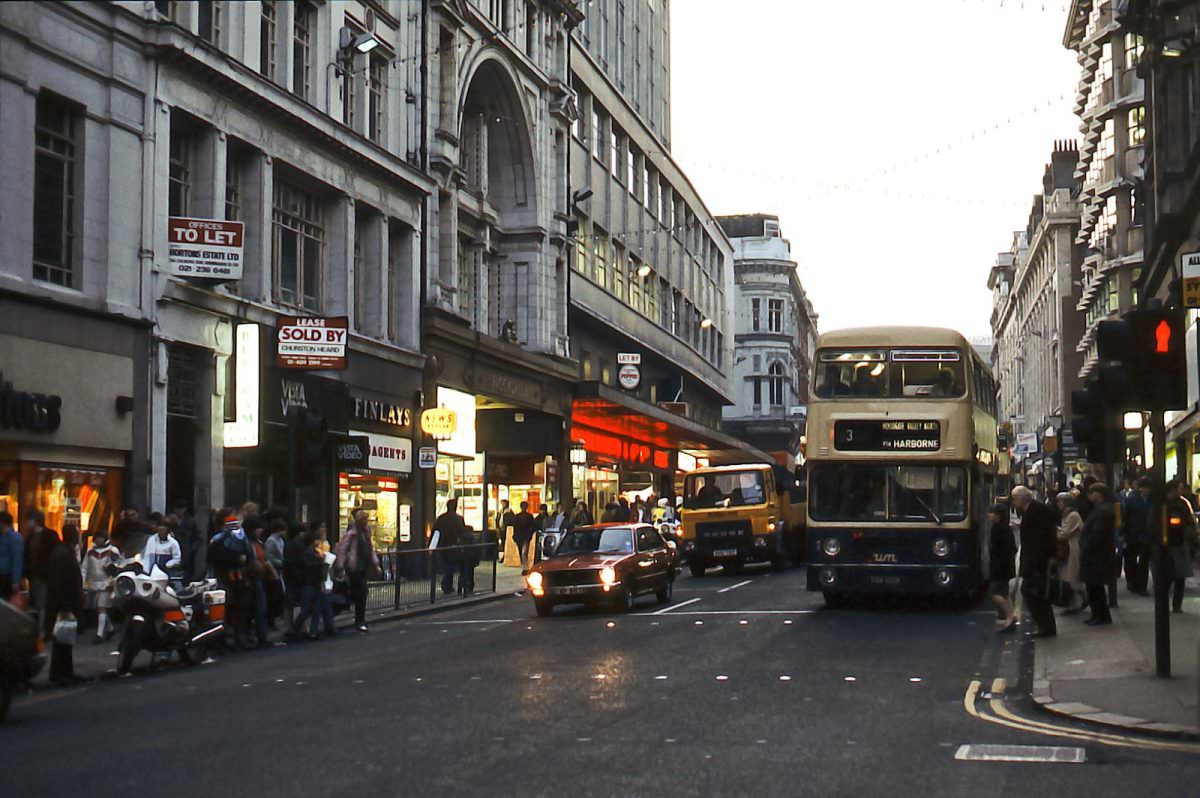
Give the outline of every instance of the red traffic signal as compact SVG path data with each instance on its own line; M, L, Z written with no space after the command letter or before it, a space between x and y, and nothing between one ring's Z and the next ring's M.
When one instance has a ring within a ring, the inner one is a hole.
M1177 309L1158 309L1131 311L1125 318L1130 322L1131 346L1130 361L1134 390L1139 400L1135 409L1170 410L1187 408L1187 365L1184 311Z

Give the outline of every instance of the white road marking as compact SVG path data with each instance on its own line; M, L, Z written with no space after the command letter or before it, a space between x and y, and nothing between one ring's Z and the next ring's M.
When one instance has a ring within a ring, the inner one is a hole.
M820 610L739 610L735 611L707 610L693 610L673 614L677 616L702 616L711 615L715 616L730 615L742 616L761 615L798 615L817 614ZM645 617L659 615L671 610L684 606L684 603L651 613L634 613L627 617Z
M955 754L955 759L961 761L983 761L1006 762L1080 764L1086 763L1086 751L1083 747L1015 745L978 744L965 744L959 746Z
M844 677L843 676L843 681L848 682L856 682L857 680L855 676L849 675Z
M748 579L741 582L722 588L717 591L719 593L725 593L736 589L749 584L753 581Z
M722 674L715 677L717 681L726 681L730 678L726 675Z
M640 615L661 615L682 607L699 602L701 598L697 597L680 603L672 605L650 613L637 613Z
M436 622L427 622L420 625L435 625L442 626L456 624L482 624L505 623L512 623L517 619L462 619L460 620L451 620Z

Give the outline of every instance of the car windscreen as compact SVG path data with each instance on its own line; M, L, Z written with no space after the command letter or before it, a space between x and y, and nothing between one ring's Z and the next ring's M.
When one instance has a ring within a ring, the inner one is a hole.
M758 505L765 503L767 499L763 471L759 470L702 473L688 475L685 482L685 506L691 509L703 509Z
M887 350L847 350L825 349L818 352L814 391L819 398L855 397L860 398L912 398L923 397L962 398L966 390L964 362L959 351L946 349L910 349Z
M633 552L633 537L630 529L583 529L570 531L555 549L555 556L575 554L628 554Z
M816 521L934 522L961 521L966 516L966 470L958 466L899 465L822 463L812 466L809 479L809 514Z

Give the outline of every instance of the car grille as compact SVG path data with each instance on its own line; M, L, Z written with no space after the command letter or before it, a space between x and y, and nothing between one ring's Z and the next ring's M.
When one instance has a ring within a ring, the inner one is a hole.
M732 546L740 544L753 544L752 524L749 520L743 521L698 523L696 534L698 543L716 546Z
M545 587L561 587L594 584L599 584L598 570L590 569L584 570L554 571L543 573Z

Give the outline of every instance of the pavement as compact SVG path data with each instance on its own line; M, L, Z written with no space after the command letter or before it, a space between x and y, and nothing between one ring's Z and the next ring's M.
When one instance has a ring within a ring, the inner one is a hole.
M1030 704L1017 666L1033 656L1029 640L994 633L992 609L886 597L831 611L805 589L802 570L745 572L680 578L669 606L644 597L632 614L559 607L551 618L537 618L529 598L514 598L372 624L371 633L222 657L209 665L164 667L155 672L19 697L0 733L0 795L119 794L159 783L176 798L217 795L374 796L453 794L606 796L671 795L955 796L1184 794L1200 780L1200 748L1082 732L1074 723L1024 720ZM65 755L63 740L86 740L90 756Z
M1033 695L1043 710L1100 726L1175 736L1200 738L1200 657L1200 579L1191 578L1185 595L1184 614L1170 614L1171 678L1156 677L1153 595L1144 597L1129 593L1122 582L1118 596L1119 607L1112 610L1113 625L1091 628L1080 622L1088 613L1057 618L1058 636L1035 641Z
M437 603L429 603L426 599L396 608L390 607L367 611L368 625L388 620L422 615L511 597L524 591L524 581L519 568L510 568L498 564L496 572L496 591L491 591L491 567L489 563L485 568L482 564L476 575L476 585L487 590L478 590L471 597L444 596L439 587L437 591ZM95 627L90 626L81 632L74 651L74 668L77 675L97 679L114 675L118 653L116 635L101 644L94 641ZM335 616L335 624L340 631L349 631L353 626L353 613L344 611ZM145 670L153 664L153 654L142 651L134 661L134 670ZM270 638L275 648L289 645L283 639L284 622L280 620L276 623L280 631L271 633ZM34 688L46 688L49 681L49 670L47 666L33 681Z

